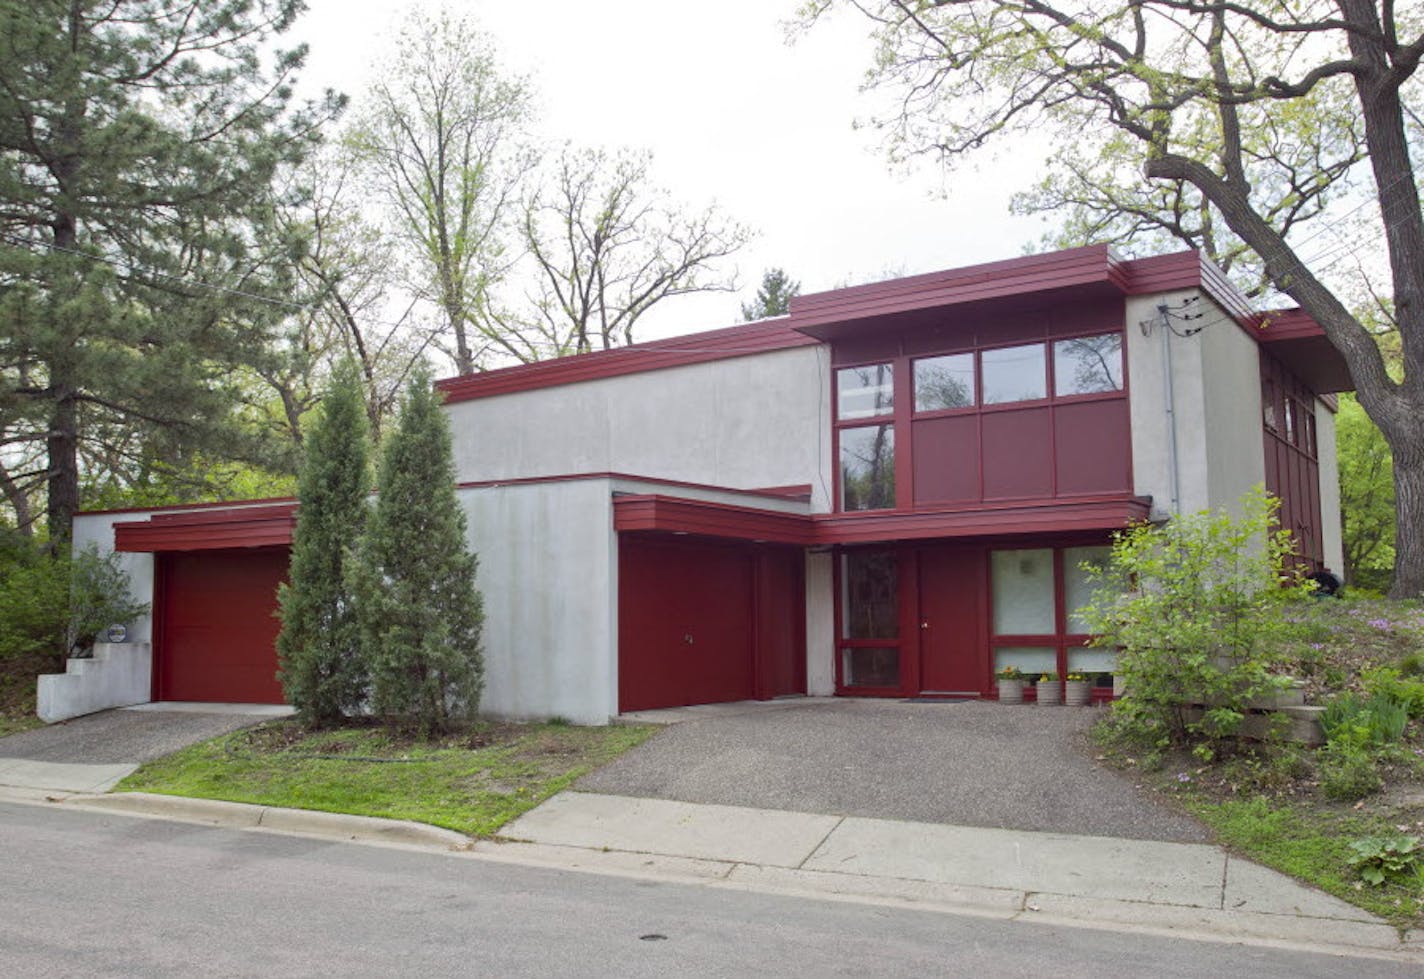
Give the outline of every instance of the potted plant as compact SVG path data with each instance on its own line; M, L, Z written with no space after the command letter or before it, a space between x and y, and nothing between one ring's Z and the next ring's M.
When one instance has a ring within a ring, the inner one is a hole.
M996 675L997 681L998 699L1000 703L1009 704L1023 704L1024 676L1018 668L1010 665L999 670Z
M1091 696L1092 683L1087 673L1077 672L1069 672L1065 678L1064 701L1067 706L1082 706L1088 704Z
M1060 685L1059 677L1056 672L1050 671L1040 675L1036 685L1036 691L1037 703L1041 705L1057 705L1061 703L1061 697L1062 689Z

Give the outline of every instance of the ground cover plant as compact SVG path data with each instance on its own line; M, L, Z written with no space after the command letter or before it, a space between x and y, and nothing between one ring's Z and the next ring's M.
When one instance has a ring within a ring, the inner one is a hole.
M425 822L475 836L493 836L502 825L572 784L579 777L645 741L657 728L636 725L578 726L556 721L538 724L480 723L424 739L372 724L313 731L287 719L219 737L143 766L117 786L119 791L139 791Z
M1325 744L1313 747L1278 741L1243 740L1222 742L1222 751L1208 762L1183 749L1157 750L1109 717L1098 728L1103 760L1128 771L1171 804L1181 806L1211 827L1224 846L1405 926L1424 926L1424 731L1424 605L1416 602L1347 598L1317 599L1280 608L1282 638L1272 669L1303 681L1307 702L1324 707Z

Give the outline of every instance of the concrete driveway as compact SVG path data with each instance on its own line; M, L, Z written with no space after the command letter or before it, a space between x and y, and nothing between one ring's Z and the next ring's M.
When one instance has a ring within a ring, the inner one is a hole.
M988 702L927 703L863 699L806 699L707 706L645 713L633 717L671 724L659 735L576 784L579 791L723 805L981 827L1178 842L1201 842L1210 838L1200 824L1147 799L1130 780L1094 765L1088 729L1100 713L1088 708L1009 706Z
M200 741L292 712L288 707L267 705L159 703L105 711L0 738L0 786L60 791L105 792L144 762L158 758Z

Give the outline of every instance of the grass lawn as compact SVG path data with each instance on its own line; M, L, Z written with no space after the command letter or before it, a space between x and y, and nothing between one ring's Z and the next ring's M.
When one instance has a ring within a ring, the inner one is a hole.
M476 836L490 836L507 822L572 784L577 778L643 742L658 729L651 726L578 727L566 723L520 724L486 723L426 744L374 726L309 732L289 719L215 738L141 767L119 785L117 791L138 791L419 821Z

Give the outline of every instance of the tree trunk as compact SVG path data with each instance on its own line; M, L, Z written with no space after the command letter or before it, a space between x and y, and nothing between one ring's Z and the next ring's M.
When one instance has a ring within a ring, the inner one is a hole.
M1396 497L1396 530L1395 573L1390 595L1395 598L1412 598L1424 594L1424 434L1413 433L1410 437L1390 439L1394 455L1393 471Z
M47 479L48 525L52 547L58 549L71 538L73 519L79 508L78 440L78 415L73 386L66 375L62 380L56 371L52 379L54 407L50 417L50 427L47 439L48 471Z

